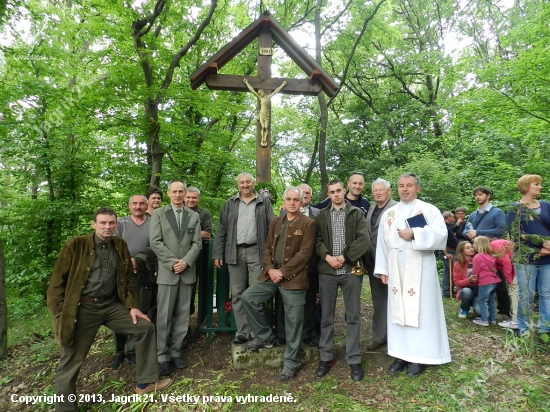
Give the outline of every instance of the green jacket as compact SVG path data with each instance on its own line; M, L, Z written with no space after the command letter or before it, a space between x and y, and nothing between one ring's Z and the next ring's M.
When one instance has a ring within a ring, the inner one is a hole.
M47 304L53 320L54 334L57 343L64 346L69 346L73 344L74 326L77 320L77 315L82 290L88 279L94 260L94 234L71 238L65 243L59 255L54 269L51 276L47 294ZM127 308L138 308L139 304L131 259L126 242L121 238L115 236L110 240L114 242L115 251L117 258L117 292L119 301Z
M357 261L368 251L370 243L369 237L367 233L367 226L366 221L361 210L353 206L346 200L345 211L345 244L343 254L346 264L346 272L351 274L351 269L355 266ZM326 254L332 255L333 244L330 211L332 204L329 204L326 208L322 209L316 219L317 228L316 239L316 252L320 258L318 265L318 269L319 273L334 274L335 270L326 261Z

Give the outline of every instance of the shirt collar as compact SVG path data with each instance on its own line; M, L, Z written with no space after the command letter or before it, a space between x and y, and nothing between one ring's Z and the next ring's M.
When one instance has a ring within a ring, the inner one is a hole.
M258 198L258 193L254 192L254 197L249 201L257 200ZM237 193L236 198L244 202L245 201L241 199L240 194L241 193Z
M172 209L176 214L177 210L182 210L183 212L184 205L182 204L183 205L179 208L173 204L171 202L170 206L171 204Z
M94 241L95 245L99 248L104 248L103 245L106 245L108 249L110 243L112 242L108 241L110 242L106 242L100 239L97 235L98 234L94 234Z
M335 208L333 203L331 203L330 211L333 212L333 211L338 212L345 209L346 205L345 201L344 204L341 208L337 209Z
M484 209L478 208L478 212L480 213L489 212L493 207L493 206L490 202Z

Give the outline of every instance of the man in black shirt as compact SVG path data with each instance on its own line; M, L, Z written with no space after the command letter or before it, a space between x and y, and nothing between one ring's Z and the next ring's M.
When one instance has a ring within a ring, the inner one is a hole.
M442 212L442 214L446 224L448 233L446 247L446 249L440 252L440 257L443 262L443 273L441 285L442 285L442 296L452 298L453 286L451 276L452 278L452 266L454 263L456 247L457 247L459 241L453 232L452 227L455 220L453 213L449 211Z
M362 212L364 217L366 218L370 205L369 201L361 196L365 186L365 182L363 174L360 172L355 172L350 175L347 184L348 190L345 195L345 200L349 201L352 206L359 208ZM322 209L330 205L331 201L328 196L324 201L312 206L318 209Z

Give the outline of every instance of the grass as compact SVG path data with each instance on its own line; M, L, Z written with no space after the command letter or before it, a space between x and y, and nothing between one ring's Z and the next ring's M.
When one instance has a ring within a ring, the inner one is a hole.
M205 356L188 360L196 378L177 376L173 385L164 395L174 395L164 401L158 393L153 402L85 404L84 411L316 411L324 412L349 411L481 411L486 412L527 411L531 412L550 411L550 365L548 361L547 343L538 339L521 339L497 327L483 328L474 325L470 320L457 318L458 302L446 298L444 303L452 352L453 362L447 365L429 368L425 374L413 379L407 378L405 374L393 376L386 371L390 359L381 352L364 356L363 365L369 373L362 382L352 383L344 364L322 379L313 378L314 365L300 371L299 378L287 383L278 382L274 371L256 370L236 371L231 368L227 347L204 342L200 345ZM59 351L51 336L50 317L44 309L10 323L11 346L15 354L12 359L0 363L0 388L0 397L10 410L28 410L11 404L6 400L17 386L23 385L20 393L32 395L53 393L52 384ZM94 363L106 364L112 353L111 333L103 328L83 370L81 385L85 385L91 393L98 393L110 398L111 394L130 394L134 375L123 378L102 366L98 367ZM364 310L362 340L364 346L368 340L370 321L370 291L365 281L362 299ZM291 397L287 402L261 402L262 397L272 395ZM343 337L344 328L336 331L338 351L341 355L345 344ZM198 403L190 403L176 398L183 395L200 397ZM49 410L49 405L35 405L32 410ZM190 370L185 370L183 375L188 376Z

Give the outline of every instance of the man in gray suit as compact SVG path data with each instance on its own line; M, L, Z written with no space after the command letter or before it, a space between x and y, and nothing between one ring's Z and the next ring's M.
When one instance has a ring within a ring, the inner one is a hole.
M150 222L150 245L158 259L158 273L157 277L158 291L157 324L157 356L159 364L159 372L161 376L171 372L171 366L181 369L187 366L181 357L181 347L188 330L192 286L196 279L196 269L195 264L201 249L201 231L199 214L184 206L184 199L186 191L185 183L178 181L172 181L168 188L168 195L171 201L169 205L154 210Z
M373 304L372 335L372 340L367 346L367 350L375 350L387 343L387 298L388 290L387 285L383 284L380 278L374 276L374 272L378 230L381 216L387 208L394 206L397 202L390 198L391 194L391 183L383 179L379 178L372 183L372 195L376 203L369 208L367 215L367 231L370 238L370 247L364 259L367 266Z

